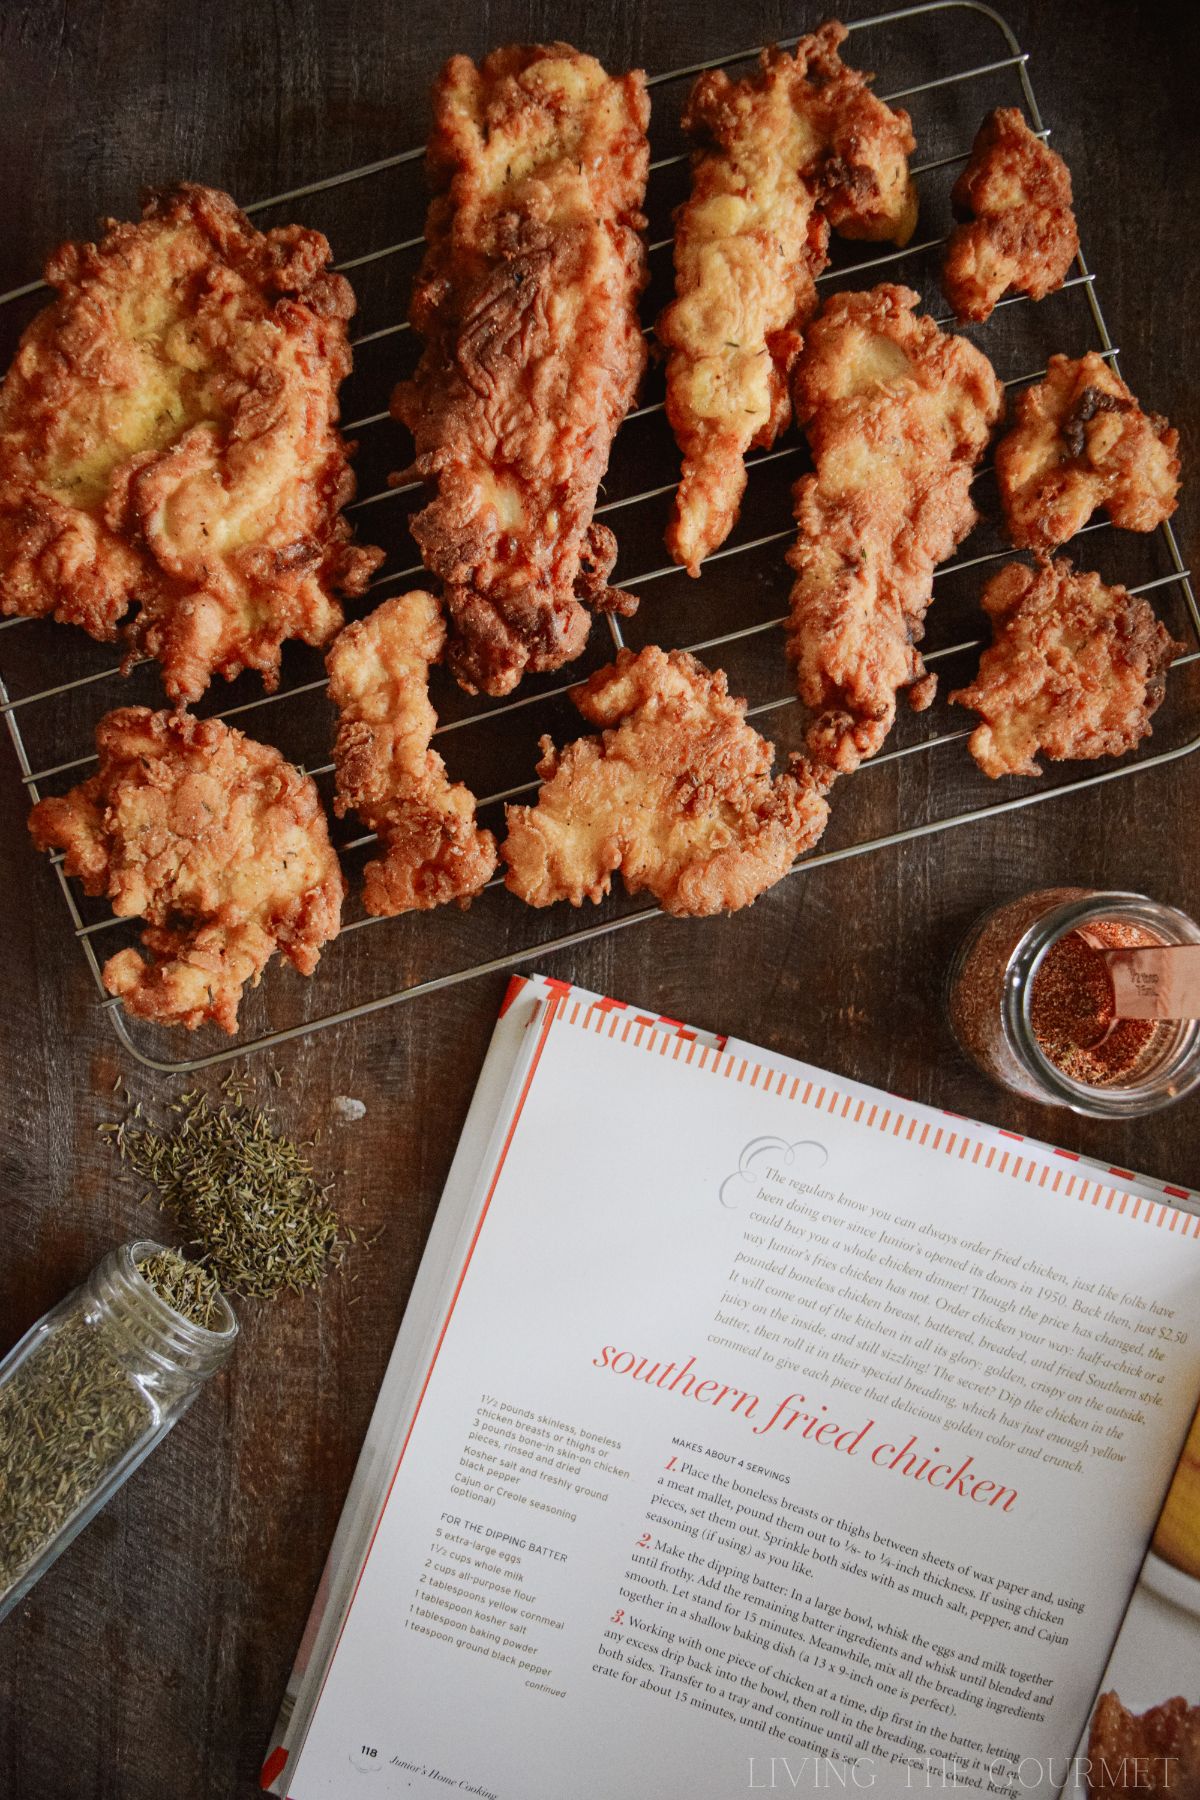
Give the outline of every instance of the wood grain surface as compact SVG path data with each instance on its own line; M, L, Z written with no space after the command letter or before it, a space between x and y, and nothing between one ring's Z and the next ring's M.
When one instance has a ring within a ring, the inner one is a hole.
M256 1063L264 1094L295 1133L320 1135L316 1153L356 1225L387 1227L379 1243L317 1297L241 1307L244 1335L232 1367L0 1630L0 1795L9 1800L224 1800L249 1796L504 988L497 975L286 1047L278 1093ZM140 185L187 174L253 198L405 148L425 135L427 83L446 54L521 38L567 37L617 67L664 68L814 25L817 6L687 0L653 9L631 0L517 0L299 1L262 4L5 0L0 9L0 290L30 278L58 239L88 234L98 213L129 211ZM949 956L968 922L995 899L1051 882L1133 888L1200 911L1200 760L1190 758L1097 789L801 875L731 922L644 925L557 960L550 972L742 1036L895 1091L1200 1186L1200 1102L1130 1125L1092 1123L1013 1101L958 1060L944 1023L940 988ZM1076 0L1002 0L1031 60L1041 105L1074 171L1082 236L1134 391L1181 427L1186 468L1198 460L1194 297L1200 282L1196 8ZM128 1061L101 1014L49 869L29 848L16 765L6 741L0 749L0 844L5 882L6 1002L0 1020L7 1118L0 1140L0 1350L82 1277L107 1247L147 1228L139 1194L94 1136L119 1073L145 1098L179 1090ZM1200 502L1187 495L1178 517L1185 554L1195 554ZM579 1156L590 1156L603 1126L579 1096ZM366 1116L345 1124L330 1104L339 1095L362 1099ZM340 1003L333 969L322 1009Z

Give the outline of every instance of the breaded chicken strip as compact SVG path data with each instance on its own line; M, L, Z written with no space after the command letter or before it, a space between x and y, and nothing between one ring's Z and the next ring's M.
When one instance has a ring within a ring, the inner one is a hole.
M1102 1694L1092 1718L1085 1768L1089 1794L1137 1793L1141 1800L1195 1800L1200 1793L1200 1705L1191 1705L1180 1695L1138 1714L1127 1709L1113 1690Z
M959 223L948 240L942 278L943 291L960 320L985 321L1010 287L1039 300L1061 287L1079 248L1070 174L1063 160L1029 128L1018 108L1000 108L987 115L975 139L970 160L952 189L952 204Z
M907 242L915 226L917 202L906 159L914 144L907 113L891 110L868 91L869 75L843 67L837 52L847 30L832 21L788 51L765 49L755 72L737 81L716 69L701 74L687 103L682 125L694 141L691 196L675 215L675 298L658 319L656 335L668 353L667 412L685 461L666 540L673 559L697 576L702 559L725 540L737 517L746 481L744 459L749 448L769 446L792 415L787 377L801 343L801 329L816 307L815 278L825 266L830 224L846 236Z
M363 899L368 913L387 916L455 901L464 904L490 879L497 861L494 836L475 825L475 799L463 784L449 782L442 758L429 748L438 721L428 695L428 670L443 652L446 632L437 601L425 591L397 595L340 633L327 655L331 697L340 712L334 755L337 778L335 810L340 817L352 809L379 838L384 855L365 866Z
M634 398L648 356L636 309L647 274L641 208L647 178L649 105L642 73L611 78L595 60L561 43L498 49L478 67L464 55L450 59L436 83L428 164L435 195L427 219L428 250L416 285L410 318L427 343L415 377L396 389L392 410L414 433L417 473L435 485L436 495L411 523L427 567L444 581L451 623L450 666L466 690L505 694L529 671L556 669L581 653L591 623L584 604L630 612L635 601L605 586L617 552L612 532L592 519L614 434Z
M80 878L87 894L107 896L117 916L147 919L141 941L151 960L130 947L114 955L103 968L105 985L134 1016L193 1029L210 1019L233 1034L243 987L255 984L276 949L303 975L314 972L323 945L337 936L345 887L314 782L270 748L215 720L135 707L113 711L97 725L98 773L64 796L42 800L32 810L28 824L38 848L63 850L67 874Z
M795 859L819 840L829 813L820 784L800 758L772 780L773 747L745 723L746 701L729 697L724 672L710 672L687 653L648 647L636 654L628 649L571 694L580 712L602 735L578 739L559 753L545 736L538 771L544 784L536 805L507 807L508 837L502 848L509 889L532 906L602 899L610 890L612 873L619 869L629 893L649 890L667 912L683 916L704 916L745 907L786 873Z
M908 686L914 708L928 706L935 687L918 651L936 565L947 558L976 521L970 482L1003 405L1002 388L985 356L962 338L944 335L929 317L913 317L917 293L884 284L870 291L834 295L811 327L795 375L795 406L809 437L816 473L801 478L792 492L799 537L787 557L797 576L792 590L788 642L802 700L817 712L806 740L813 760L830 771L847 772L878 751L894 722L897 691Z
M1048 552L1071 539L1101 506L1118 527L1147 533L1175 512L1179 484L1178 434L1161 415L1146 414L1122 379L1097 352L1077 360L1052 355L1044 381L1022 391L1015 401L1013 425L996 447L996 475L1009 533L1015 546Z
M973 709L984 721L973 731L968 748L987 776L1041 774L1036 758L1039 750L1053 760L1079 760L1124 755L1151 733L1150 718L1164 699L1166 670L1186 646L1172 640L1146 600L1118 585L1106 586L1095 572L1075 572L1065 559L1031 570L1018 562L1005 566L986 586L981 601L993 624L993 644L983 652L976 681L949 695L950 701Z
M139 609L124 631L132 654L158 658L169 698L194 701L217 672L230 678L255 668L273 689L285 639L322 644L343 618L334 593L361 594L383 552L351 545L342 511L354 488L338 423L337 390L351 367L346 328L355 306L348 282L329 271L330 249L323 235L294 226L259 234L223 192L184 184L148 197L140 224L107 221L100 244L66 243L49 259L45 276L59 296L27 329L0 393L0 610L77 623L99 640L112 640L131 606Z

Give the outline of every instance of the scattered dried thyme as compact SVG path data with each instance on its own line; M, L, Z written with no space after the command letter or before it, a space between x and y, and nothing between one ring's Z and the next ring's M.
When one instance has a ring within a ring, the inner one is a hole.
M220 1286L212 1271L170 1249L163 1249L151 1256L144 1256L136 1262L139 1272L161 1298L190 1323L209 1330L219 1329L225 1318Z
M175 1220L187 1242L226 1292L252 1298L270 1298L285 1290L301 1291L313 1288L356 1238L351 1230L342 1235L336 1211L328 1198L332 1184L321 1184L301 1145L285 1136L267 1114L250 1104L254 1086L245 1079L231 1074L222 1085L218 1098L193 1090L171 1104L172 1121L164 1127L147 1118L138 1102L123 1121L98 1127L114 1145L124 1162L150 1185L150 1194Z

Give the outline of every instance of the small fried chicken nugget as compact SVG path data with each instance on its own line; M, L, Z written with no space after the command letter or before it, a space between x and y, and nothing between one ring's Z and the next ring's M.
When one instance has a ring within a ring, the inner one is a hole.
M256 984L276 948L302 975L314 972L321 947L338 935L345 886L314 782L277 752L214 719L200 720L188 714L131 707L110 712L97 725L98 773L64 796L44 799L31 812L28 826L39 849L64 851L66 873L80 879L88 895L107 895L118 917L142 916L149 924L141 937L149 962L132 947L119 952L103 967L104 984L134 1016L193 1029L210 1019L232 1035L243 987Z
M955 216L962 220L949 237L943 272L943 288L959 320L985 321L1010 287L1039 300L1060 288L1079 247L1069 171L1061 158L1029 128L1018 108L999 108L988 114L975 139L970 159L955 185L951 195Z
M327 656L331 698L341 711L334 752L337 780L335 810L340 817L352 809L379 838L385 855L367 865L364 876L364 902L368 913L388 916L456 901L463 905L489 881L497 863L495 837L475 824L475 798L462 783L449 783L442 758L429 748L438 721L428 695L428 670L444 653L446 630L436 598L420 590L397 595L339 634Z
M347 281L327 270L330 248L322 234L295 226L259 233L225 193L187 183L149 196L140 223L105 221L101 243L65 243L47 262L46 278L59 297L29 325L0 392L0 610L76 623L100 640L113 640L131 607L139 609L123 630L131 652L160 660L166 694L176 702L197 700L213 677L257 668L272 689L286 638L323 644L343 618L334 594L357 595L383 557L380 550L353 546L341 510L355 490L337 420L337 389L351 367L346 328L355 303Z
M1150 718L1164 698L1166 668L1186 647L1172 640L1146 600L1118 585L1106 586L1095 572L1075 572L1064 558L1034 571L1019 563L1007 564L986 586L981 601L993 624L994 643L983 652L976 681L950 695L950 701L976 710L983 720L970 737L969 750L986 775L1039 775L1038 751L1055 760L1081 760L1124 755L1151 733Z
M636 654L628 649L571 694L584 719L603 730L557 751L545 736L538 772L544 783L537 805L507 807L508 837L503 847L509 889L532 906L603 899L618 868L631 895L648 889L666 911L681 916L706 916L745 907L786 873L795 859L819 840L829 814L821 783L806 763L794 757L788 770L772 779L773 747L745 723L746 701L729 698L725 673L708 671L692 656L651 646Z
M1051 358L1044 380L1019 394L1014 405L1014 424L996 447L996 478L1010 536L1016 547L1048 552L1072 539L1100 506L1118 528L1150 532L1175 511L1179 484L1178 434L1161 415L1146 414L1122 379L1097 352L1076 360L1058 354Z
M1114 1690L1101 1695L1092 1719L1085 1767L1089 1794L1137 1793L1141 1800L1196 1800L1200 1793L1200 1706L1190 1706L1183 1697L1175 1696L1139 1715L1127 1710Z

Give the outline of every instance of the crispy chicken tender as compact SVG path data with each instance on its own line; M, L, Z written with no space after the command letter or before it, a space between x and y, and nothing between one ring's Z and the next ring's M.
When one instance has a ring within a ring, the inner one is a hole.
M1179 484L1178 434L1161 415L1146 414L1122 379L1097 352L1075 361L1063 355L1051 356L1045 380L1021 392L1014 404L1014 423L996 447L996 475L1009 533L1015 546L1048 552L1071 539L1101 506L1118 528L1150 532L1175 511Z
M1041 774L1036 755L1040 750L1053 760L1079 760L1124 755L1151 733L1150 718L1164 698L1166 668L1186 647L1172 639L1147 602L1118 585L1106 586L1096 572L1075 572L1065 559L1033 571L1018 562L1005 566L986 586L981 601L993 624L994 644L983 652L975 682L949 695L950 701L973 709L983 720L970 737L968 749L987 776Z
M176 702L197 699L216 672L230 679L252 667L274 688L284 639L324 643L342 622L334 592L359 594L383 554L351 544L341 509L354 492L345 445L337 430L337 388L351 367L346 327L355 305L347 281L327 271L330 249L323 235L294 226L260 234L223 192L187 184L148 196L140 224L107 220L100 244L66 243L47 262L46 277L59 296L27 329L0 393L0 610L75 622L101 641L114 639L131 606L139 609L124 631L131 653L159 659L167 694Z
M416 591L396 596L339 634L327 656L331 697L341 712L334 752L337 780L336 814L354 811L379 838L384 856L368 864L364 873L364 901L368 913L387 916L455 901L464 905L491 877L497 862L495 838L475 825L475 799L463 784L449 782L442 758L429 748L438 720L428 695L428 670L443 652L446 633L438 603L428 592Z
M502 848L509 889L533 906L601 899L610 891L612 873L619 869L630 894L648 889L667 912L682 916L704 916L745 907L786 873L795 859L819 840L829 814L821 784L801 758L772 780L773 747L745 723L746 701L729 697L724 672L709 672L689 654L648 647L636 654L628 649L571 694L580 712L602 735L582 738L558 753L544 736L538 772L544 783L537 805L507 807L508 837Z
M962 338L944 335L930 318L912 316L919 296L905 288L883 284L872 291L834 295L812 326L795 372L795 405L811 444L816 473L801 478L792 492L799 537L787 557L797 577L791 592L788 643L802 700L817 712L806 738L813 761L834 772L849 772L878 751L894 722L897 690L907 686L914 709L929 705L935 687L918 651L936 565L947 558L976 521L970 490L973 472L1002 409L1002 389L986 357Z
M209 1019L233 1034L243 986L256 983L276 949L303 975L314 972L321 947L338 935L345 886L314 782L274 750L215 720L132 706L111 712L97 726L98 773L64 796L42 800L31 811L29 828L39 849L62 849L67 873L80 879L87 894L108 896L116 916L147 919L141 940L151 960L129 947L104 965L104 984L135 1016L194 1029Z
M1079 247L1070 174L1063 160L1029 128L1018 108L1000 108L988 113L975 139L970 160L952 189L952 206L960 221L948 240L941 285L960 320L985 321L1010 287L1039 300L1061 288Z
M656 336L667 351L667 413L685 461L666 540L673 559L697 576L702 559L723 542L736 520L746 480L744 459L748 449L770 445L792 416L787 377L802 342L801 329L816 308L815 278L825 266L830 222L846 236L907 242L915 226L917 203L906 160L915 143L907 114L891 110L868 91L868 75L843 67L837 51L848 33L831 21L789 52L769 47L753 73L735 82L722 70L704 71L693 88L682 122L695 144L690 197L677 212L674 249L676 296L657 320Z
M1092 1719L1088 1743L1087 1776L1089 1793L1135 1792L1145 1800L1200 1800L1200 1706L1190 1706L1184 1698L1176 1696L1138 1715L1126 1709L1114 1691L1102 1694Z
M634 398L648 356L636 304L647 277L641 206L647 178L649 104L642 72L611 78L599 63L562 43L498 49L478 67L464 55L450 59L436 83L428 165L435 192L427 220L428 249L415 289L410 318L427 342L416 375L396 389L392 411L414 433L416 473L436 486L436 495L411 522L427 567L444 581L452 629L449 662L462 687L498 695L510 691L527 671L552 670L580 655L591 623L584 604L629 612L637 602L605 585L616 556L615 538L592 515L614 435Z

